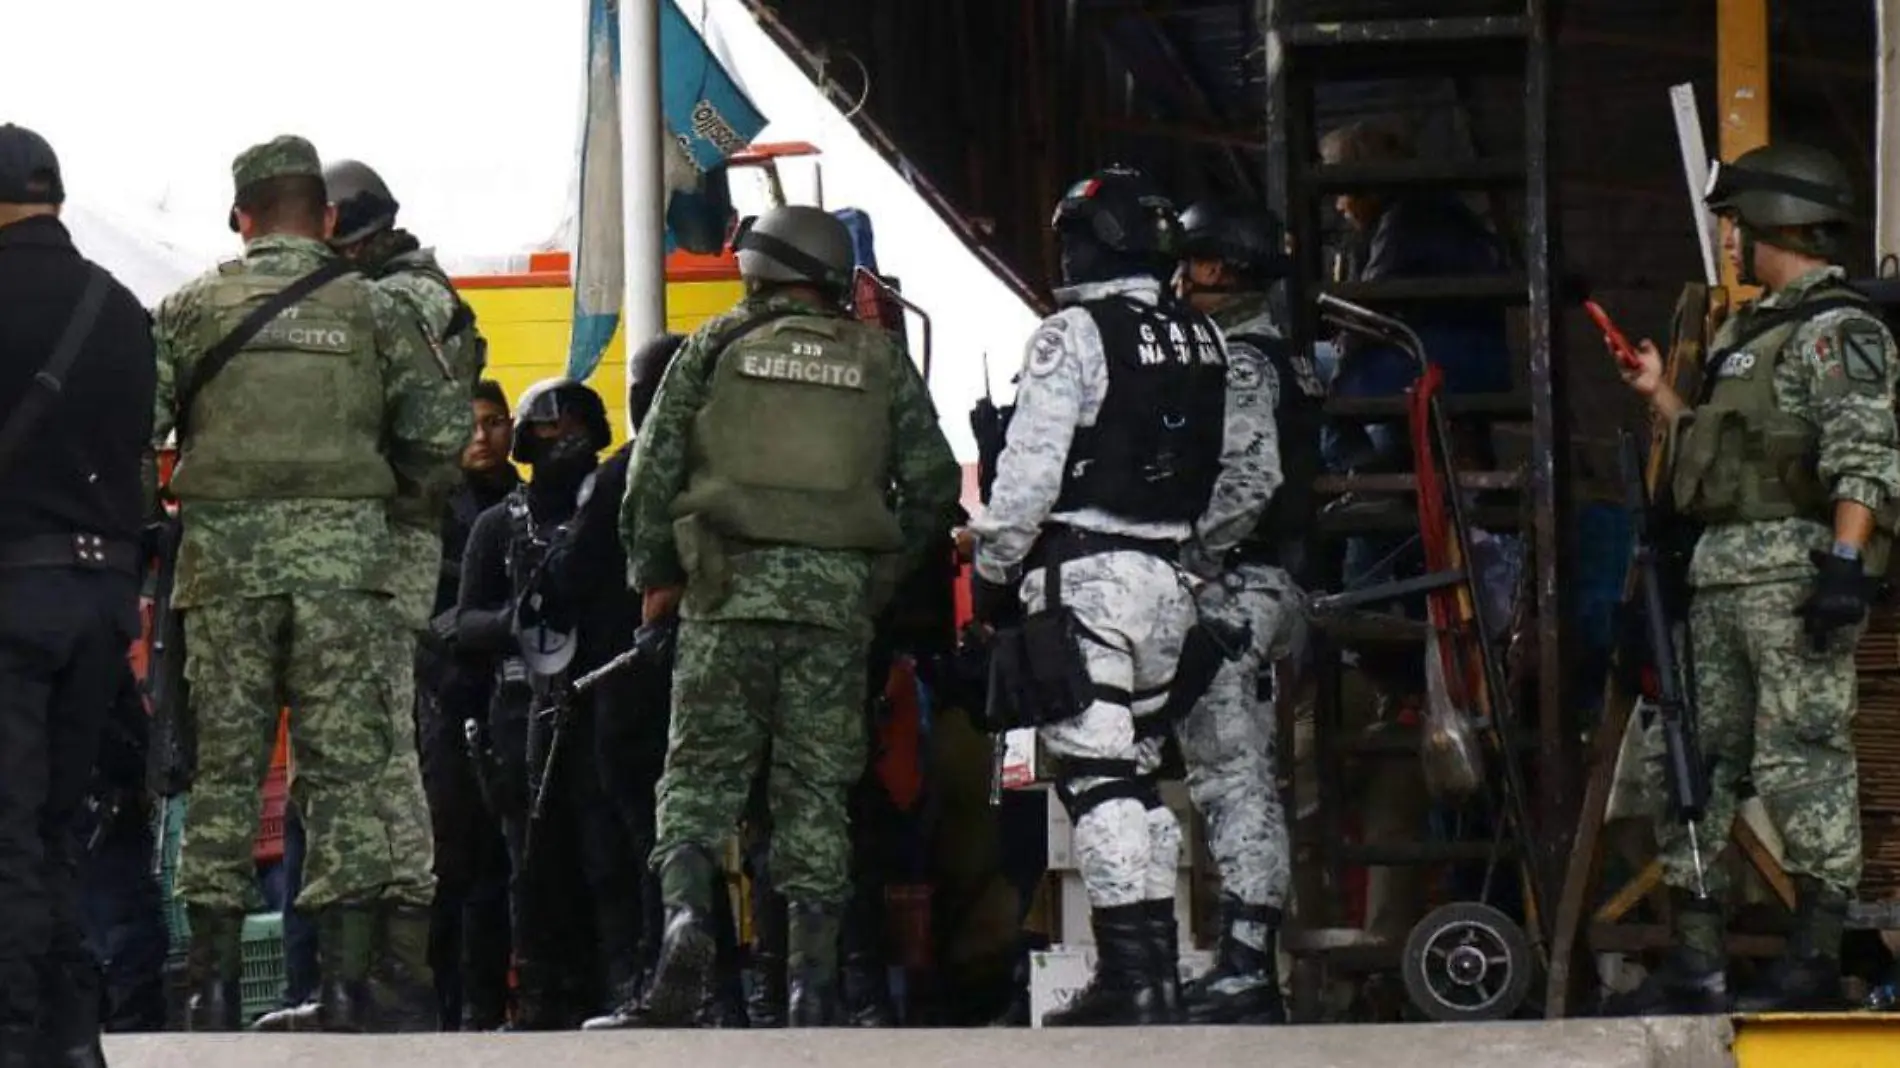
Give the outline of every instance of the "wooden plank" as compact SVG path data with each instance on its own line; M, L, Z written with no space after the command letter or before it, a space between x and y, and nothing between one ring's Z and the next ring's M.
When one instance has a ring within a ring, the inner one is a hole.
M1720 154L1723 161L1732 161L1747 151L1768 143L1770 130L1767 0L1718 0L1717 69ZM1733 267L1724 256L1722 268L1724 283L1738 302L1758 296L1756 287L1739 287Z

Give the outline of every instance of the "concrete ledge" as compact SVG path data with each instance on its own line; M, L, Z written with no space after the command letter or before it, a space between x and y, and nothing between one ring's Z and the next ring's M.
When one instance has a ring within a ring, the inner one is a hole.
M380 1036L161 1035L108 1037L106 1048L112 1068L393 1068L429 1064L467 1068L623 1068L634 1064L763 1068L806 1065L820 1068L1199 1068L1271 1064L1275 1068L1673 1068L1731 1068L1732 1029L1725 1018L1678 1018L1645 1020L1583 1020L1460 1025L1386 1025L1279 1028L1156 1028L1073 1031L1011 1029L776 1032L634 1032L615 1034Z

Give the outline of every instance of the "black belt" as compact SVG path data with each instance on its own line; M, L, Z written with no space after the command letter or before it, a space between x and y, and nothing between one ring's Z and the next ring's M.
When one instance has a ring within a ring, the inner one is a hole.
M1059 523L1046 524L1025 560L1025 568L1031 570L1046 566L1052 562L1060 564L1090 556L1113 552L1135 552L1156 557L1171 563L1179 557L1180 543L1171 540L1145 538L1129 535L1094 531Z
M0 542L0 568L75 568L91 570L110 570L135 575L140 571L139 549L136 543L111 539L98 535L80 533L69 535L39 535Z

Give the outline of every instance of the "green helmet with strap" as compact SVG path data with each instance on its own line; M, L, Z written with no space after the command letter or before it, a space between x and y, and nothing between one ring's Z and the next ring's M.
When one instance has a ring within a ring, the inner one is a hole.
M1827 232L1855 218L1855 199L1852 182L1844 165L1829 152L1801 143L1783 142L1751 149L1730 163L1717 165L1711 172L1704 203L1714 212L1731 215L1749 238L1812 255L1831 257L1835 250Z

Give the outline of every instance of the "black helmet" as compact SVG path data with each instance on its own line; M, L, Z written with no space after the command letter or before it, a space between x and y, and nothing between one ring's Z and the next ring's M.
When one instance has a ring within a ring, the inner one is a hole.
M595 391L583 383L565 378L541 380L527 388L520 397L515 408L512 457L517 463L532 464L537 463L539 439L527 431L530 425L557 422L565 413L572 412L582 421L594 453L604 449L613 441L603 401Z
M1171 199L1159 185L1137 168L1117 164L1106 167L1071 187L1054 209L1051 226L1061 235L1085 237L1118 256L1143 263L1172 263L1179 252L1179 226Z
M1719 213L1733 213L1740 222L1756 230L1850 222L1854 214L1854 191L1846 169L1832 154L1805 144L1783 142L1752 149L1730 163L1712 167L1705 198L1708 208Z
M629 421L636 430L643 423L671 361L685 340L683 335L668 332L657 335L643 344L628 357L627 369Z
M1179 218L1183 239L1183 258L1218 260L1230 265L1252 279L1263 281L1285 277L1290 272L1291 262L1285 248L1284 226L1276 213L1263 206L1207 201L1201 201L1190 206Z
M335 231L330 243L337 246L351 245L390 227L394 224L399 205L379 175L366 164L353 160L342 160L329 165L323 173L329 202L338 210Z
M746 282L809 283L841 294L848 288L856 263L856 251L849 231L841 221L824 210L810 206L794 205L772 209L743 228L733 242L741 276Z

